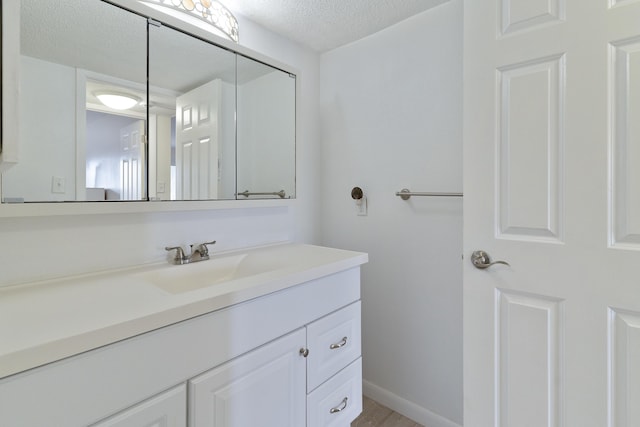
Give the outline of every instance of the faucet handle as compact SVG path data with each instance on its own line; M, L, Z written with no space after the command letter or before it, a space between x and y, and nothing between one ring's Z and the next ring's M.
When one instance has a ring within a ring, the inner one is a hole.
M184 262L185 258L184 251L182 247L181 246L178 246L174 247L165 247L165 250L168 251L176 250L176 253L174 259L173 257L173 262L181 264Z
M214 241L201 243L199 244L195 244L191 245L191 250L193 254L194 250L199 252L203 257L208 255L208 245L212 245L216 243L215 239Z

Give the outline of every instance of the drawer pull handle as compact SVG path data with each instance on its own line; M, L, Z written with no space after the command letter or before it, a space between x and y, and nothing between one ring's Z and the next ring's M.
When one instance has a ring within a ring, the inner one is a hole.
M347 337L343 337L341 341L339 343L335 344L331 344L329 348L333 350L336 349L338 349L346 345L347 343Z
M329 412L332 414L338 413L346 409L347 405L348 397L345 397L337 407L331 408Z

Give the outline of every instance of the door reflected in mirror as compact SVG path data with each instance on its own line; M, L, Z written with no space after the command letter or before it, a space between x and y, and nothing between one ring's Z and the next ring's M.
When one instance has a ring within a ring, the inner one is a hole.
M93 111L87 111L86 120L87 135L86 154L86 201L115 200L143 200L146 193L144 171L144 148L145 120L138 118ZM113 143L120 140L119 144Z
M83 70L77 70L77 82L85 82L85 123L80 122L80 130L84 125L84 138L77 138L85 141L85 157L86 201L121 200L121 201L146 200L147 196L146 126L147 117L146 108L146 86L135 82Z
M149 107L150 137L150 154L156 165L155 170L150 170L150 195L158 200L206 200L235 198L236 152L235 98L236 74L236 57L235 53L168 27L150 25L149 30L149 88L151 100ZM153 96L155 92L173 95L170 104L154 105Z

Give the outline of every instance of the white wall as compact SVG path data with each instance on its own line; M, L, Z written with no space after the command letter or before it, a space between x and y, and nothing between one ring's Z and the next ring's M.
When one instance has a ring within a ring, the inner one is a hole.
M219 109L218 125L218 131L220 158L220 177L219 194L223 195L231 199L235 197L236 189L236 172L237 164L236 141L236 89L235 85L221 80L221 106L225 107ZM232 106L232 108L228 108L225 106Z
M322 141L322 244L368 252L371 260L363 269L363 353L365 393L422 423L434 427L462 424L462 203L461 199L414 198L405 202L393 194L405 186L414 191L462 191L462 5L461 0L451 1L362 40L321 55L320 102ZM368 197L368 216L357 216L350 194L352 186L361 186Z
M296 127L298 128L296 144L296 201L293 211L293 232L296 240L320 243L319 214L321 205L320 182L320 138L318 101L319 97L319 55L294 43L283 37L268 31L241 16L237 16L240 28L240 44L286 63L300 70L298 89Z
M237 163L238 191L248 190L256 192L272 192L284 190L288 197L294 196L295 169L295 81L287 73L277 70L239 85L237 89L237 150L238 156ZM283 167L273 168L273 164L279 164Z
M52 201L75 200L75 154L76 148L75 129L75 90L76 84L74 68L45 61L22 55L21 60L20 85L21 97L20 114L27 119L20 122L20 156L23 161L10 169L3 176L3 197L22 197L26 201ZM63 178L65 182L65 191L61 193L52 193L52 176Z
M172 188L171 183L171 155L172 149L171 145L174 132L172 132L172 116L163 114L157 114L149 116L149 158L152 160L149 164L149 196L162 200L170 200ZM157 191L162 190L160 183L164 187L164 191Z
M213 251L291 239L304 242L317 242L317 232L315 208L318 196L317 156L318 150L318 55L247 21L242 24L242 43L282 62L288 63L300 70L305 82L300 93L302 125L298 148L298 180L299 198L292 203L292 207L142 214L91 215L83 216L0 219L0 236L4 250L0 262L0 286L40 279L157 261L165 258L164 245L187 244L212 239L219 241Z

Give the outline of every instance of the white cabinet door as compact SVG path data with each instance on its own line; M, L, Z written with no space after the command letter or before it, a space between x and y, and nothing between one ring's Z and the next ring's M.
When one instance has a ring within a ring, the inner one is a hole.
M186 386L183 384L139 404L94 425L93 427L186 427Z
M305 329L300 329L199 376L189 382L189 426L194 427L236 427L259 426L300 427L305 425L306 400L306 360L300 353L300 349L306 346Z
M640 121L640 2L632 0L467 0L464 5L465 48L464 69L464 266L464 427L566 427L640 426L640 307L638 276L640 261ZM487 269L475 269L468 260L474 250L484 250L496 260L507 260L511 266L495 265Z

